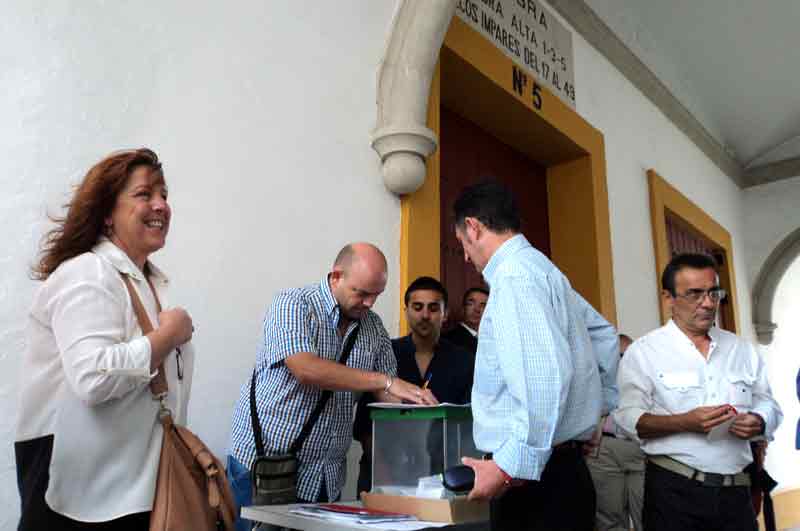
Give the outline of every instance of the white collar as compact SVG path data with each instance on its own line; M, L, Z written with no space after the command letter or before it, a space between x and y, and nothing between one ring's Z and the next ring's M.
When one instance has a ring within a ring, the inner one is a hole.
M120 272L140 281L144 280L143 272L135 265L126 253L105 236L101 236L97 243L93 248L92 252L97 255L106 260ZM150 277L153 282L159 284L168 284L168 278L161 270L148 260L147 263L150 273Z
M467 325L463 322L460 322L460 325L466 329L473 337L477 337L478 333L478 332Z
M680 329L673 319L670 319L664 327L669 333L683 341L693 349L699 351L694 343L684 331ZM719 335L720 337L719 330L715 325L711 327L708 333L710 340L708 358L709 358L718 345Z

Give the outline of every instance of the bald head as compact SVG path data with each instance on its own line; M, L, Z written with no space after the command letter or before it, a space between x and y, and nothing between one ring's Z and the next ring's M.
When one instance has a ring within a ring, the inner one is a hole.
M341 315L348 319L357 320L364 316L374 304L378 296L384 291L387 280L387 262L385 256L377 247L369 243L361 242L348 244L338 253L329 277L329 281L332 293L339 306Z
M372 244L365 242L349 243L339 251L334 262L334 270L338 269L346 273L354 267L362 265L375 270L381 269L385 275L387 268L387 261L382 251Z

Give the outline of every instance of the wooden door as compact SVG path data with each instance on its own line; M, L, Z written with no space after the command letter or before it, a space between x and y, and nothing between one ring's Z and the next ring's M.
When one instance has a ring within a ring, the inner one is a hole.
M451 297L449 323L457 323L461 318L461 299L466 289L476 286L487 286L472 264L465 263L463 251L455 236L454 229L453 204L463 188L481 181L488 177L495 178L509 186L514 193L522 219L522 232L537 249L549 256L550 252L546 173L543 167L474 124L443 106L440 120L441 279Z

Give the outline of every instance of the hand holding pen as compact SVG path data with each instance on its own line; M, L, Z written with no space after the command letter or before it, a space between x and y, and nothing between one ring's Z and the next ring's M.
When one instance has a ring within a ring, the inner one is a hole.
M430 381L432 376L429 376L423 384L422 388L422 393L424 393L428 399L433 401L434 404L438 404L438 401L429 388Z

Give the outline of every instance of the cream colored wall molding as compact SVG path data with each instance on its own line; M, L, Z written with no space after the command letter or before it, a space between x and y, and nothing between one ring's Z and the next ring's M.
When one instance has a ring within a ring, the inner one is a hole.
M789 267L800 254L800 228L790 234L777 246L766 260L759 273L753 289L753 320L759 342L763 345L769 345L773 339L773 333L777 326L773 321L772 308L777 287Z
M381 158L384 183L389 190L398 195L409 194L419 189L425 180L426 170L426 158L436 150L438 138L427 126L427 108L431 83L443 41L456 7L456 0L400 0L393 20L385 53L379 68L377 94L377 124L372 136L372 146Z

